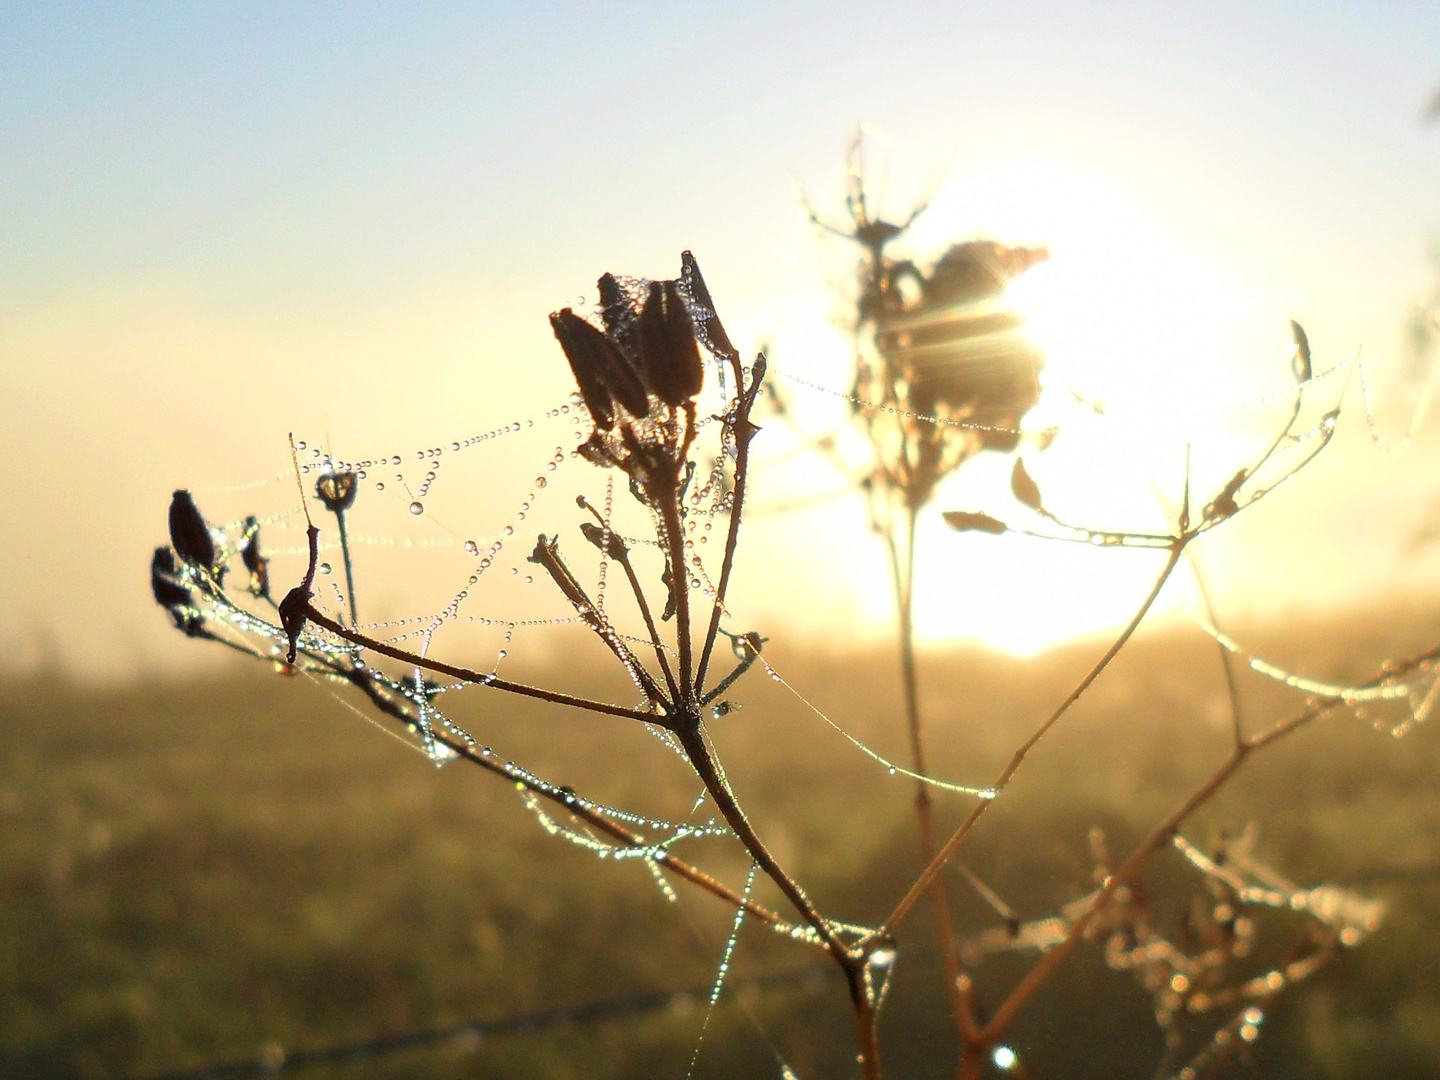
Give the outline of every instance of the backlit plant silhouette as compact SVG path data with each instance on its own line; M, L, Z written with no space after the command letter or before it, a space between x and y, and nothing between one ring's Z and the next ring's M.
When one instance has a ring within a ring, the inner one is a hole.
M922 895L931 894L942 933L951 923L939 877L1037 744L1081 697L1133 634L1192 543L1262 499L1322 450L1335 430L1336 410L1304 422L1303 400L1314 386L1308 342L1296 326L1294 409L1269 446L1215 492L1180 492L1170 531L1143 535L1064 521L1047 511L1038 487L1017 459L1013 491L1054 539L1165 550L1165 569L1127 627L986 786L940 781L927 773L915 694L909 607L914 523L942 477L980 449L1019 446L1018 422L1033 402L1037 359L1007 347L993 366L954 363L954 353L978 340L973 319L1008 334L1003 317L951 310L955 275L1015 273L1039 253L957 248L928 274L882 259L883 238L869 245L873 273L861 315L874 324L878 358L862 362L855 384L856 412L877 450L869 496L895 554L914 766L923 829L930 829L926 792L938 787L974 803L960 827L944 843L929 835L924 869L894 892L888 917L863 926L818 908L794 874L771 852L729 782L706 724L731 708L727 696L747 673L767 666L760 632L734 625L727 604L742 533L756 405L766 376L765 356L746 362L727 336L699 267L687 251L677 279L600 278L598 322L567 308L549 317L587 417L574 451L608 478L603 506L579 499L570 532L536 537L529 559L633 685L639 701L624 705L512 680L432 656L428 631L418 649L358 623L346 523L363 465L326 454L296 466L296 478L331 516L347 572L343 602L331 606L318 591L322 528L310 523L305 577L277 599L257 518L217 530L185 490L173 494L168 545L155 550L150 574L155 598L181 632L249 654L270 665L342 682L438 760L463 760L518 788L547 829L614 860L641 859L660 878L687 882L754 920L833 963L845 978L860 1072L869 1079L883 1076L878 1018L910 913ZM1361 686L1309 687L1311 697L1295 714L1251 731L1235 709L1231 752L1128 855L1113 858L1097 833L1094 889L1047 920L1024 920L976 878L1001 923L964 944L945 939L946 987L962 1037L959 1073L1026 1070L1005 1035L1037 990L1079 946L1098 942L1111 965L1134 973L1151 995L1168 1050L1160 1072L1191 1078L1220 1063L1258 1034L1270 1000L1340 946L1354 944L1379 923L1380 906L1338 887L1300 888L1256 861L1245 835L1203 850L1181 837L1182 826L1256 753L1328 713L1359 704L1397 701L1423 720L1436 676L1435 649L1387 666ZM631 721L656 733L684 758L719 815L707 823L667 822L625 813L550 782L481 745L444 713L442 697L455 684ZM1142 874L1157 852L1177 846L1195 871L1195 902L1177 927L1148 906ZM1301 913L1304 921L1286 962L1255 972L1244 964L1255 935L1253 908L1281 907ZM752 866L744 885L726 884L676 851L700 836L732 838ZM1038 952L1027 974L998 1002L981 1002L968 970L998 951ZM1012 527L985 510L948 513L953 528L1003 534ZM775 883L785 907L774 911L752 897L757 873ZM856 230L885 233L857 200ZM598 562L599 574L576 571L575 550ZM844 793L820 790L814 799L833 799L843 820ZM718 522L724 543L706 548L704 535ZM713 992L718 997L734 943L733 933ZM483 555L470 585L492 564L496 546ZM453 618L465 591L436 620ZM905 538L895 547L894 514Z

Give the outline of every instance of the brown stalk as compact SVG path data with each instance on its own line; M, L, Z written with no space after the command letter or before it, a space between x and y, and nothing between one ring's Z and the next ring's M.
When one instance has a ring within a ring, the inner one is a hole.
M431 672L448 676L463 682L486 686L516 694L598 713L628 718L654 724L664 722L660 716L621 706L578 697L510 681L495 676L408 652L344 626L326 615L312 604L307 603L304 612L306 618L337 636L376 653Z
M514 770L476 750L473 746L444 732L432 732L432 738L469 762L556 805L617 842L633 849L645 849L655 846L644 837L609 818L563 790L540 783L528 775ZM651 857L676 876L690 882L729 904L743 907L747 912L767 925L773 926L786 922L778 914L747 898L706 873L665 851L658 851ZM415 721L401 705L379 689L365 671L357 668L340 669L326 662L327 670L342 676L362 691L380 711L408 725Z
M1034 965L984 1027L975 1045L967 1047L966 1057L975 1057L996 1043L1024 1005L1078 945L1085 932L1120 887L1132 883L1151 857L1170 842L1184 821L1207 803L1256 751L1296 731L1303 726L1345 704L1344 698L1331 696L1314 701L1307 708L1258 735L1249 737L1233 748L1213 773L1188 797L1151 831L1094 897L1086 913L1072 922L1066 940L1049 951ZM1440 656L1440 645L1396 665L1387 665L1384 672L1361 686L1372 687L1401 677Z
M732 495L730 519L720 574L717 584L713 606L696 675L696 687L702 689L719 630L719 626L737 547L748 474L750 442L756 430L749 418L763 382L767 364L763 353L757 355L751 373L751 384L748 392L744 387L744 371L737 353L731 356L730 361L737 388L737 401L732 428L736 444L735 486Z
M1110 664L1136 631L1174 570L1192 533L1176 539L1169 558L1149 593L1131 620L1111 645L1071 692L1024 743L1018 748L992 785L997 795L1007 785L1034 747L1080 698ZM988 808L995 799L980 801L916 880L876 934L889 933L909 912L920 896L939 875L944 866L960 847Z

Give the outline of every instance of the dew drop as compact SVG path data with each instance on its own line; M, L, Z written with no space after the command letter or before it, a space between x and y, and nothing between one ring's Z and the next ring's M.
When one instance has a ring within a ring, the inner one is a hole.
M300 451L304 451L307 447L307 443L303 440L296 443L296 449Z
M526 584L533 584L533 576L527 575L524 580Z
M375 485L375 490L381 492L385 491L385 483L382 481L377 481Z
M321 562L318 567L319 573L327 575L332 573L332 567L330 563L326 562Z
M391 464L397 466L401 464L402 460L401 456L398 454L392 456L391 460Z
M465 540L464 549L468 555L477 555L479 550L477 542L473 539Z
M535 481L535 486L538 488L543 488L547 486L548 482L545 476L538 476Z
M497 655L497 659L504 659L508 655L508 651L504 649L499 650Z
M424 511L424 507L422 501L416 500L411 502L409 509L412 515L421 515Z

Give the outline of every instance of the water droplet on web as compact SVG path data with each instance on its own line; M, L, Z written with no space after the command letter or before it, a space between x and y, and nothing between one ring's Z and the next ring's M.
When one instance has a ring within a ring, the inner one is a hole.
M332 567L330 563L326 562L319 563L318 569L321 574L329 575L332 571Z
M497 659L504 659L508 654L508 650L504 649L500 649L497 655Z
M296 443L296 449L300 451L307 449L307 443L303 440Z
M401 464L402 460L401 456L398 454L392 456L391 460L391 464L397 466Z
M382 481L377 481L375 485L375 490L384 492L385 488L385 483Z
M898 952L893 946L883 945L869 954L868 963L873 967L881 969L889 968L895 961Z
M543 488L547 486L548 481L544 476L536 477L535 484L536 488Z
M533 584L533 576L527 575L524 580L526 584Z
M416 500L411 502L409 509L412 514L417 516L423 514L424 510L424 504L418 500Z
M473 539L465 540L464 549L468 555L477 555L479 550L477 542Z

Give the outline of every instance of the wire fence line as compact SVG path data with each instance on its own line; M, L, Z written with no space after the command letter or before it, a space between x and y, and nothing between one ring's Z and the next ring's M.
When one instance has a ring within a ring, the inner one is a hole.
M253 1057L178 1071L134 1074L127 1080L227 1080L292 1073L314 1066L371 1060L397 1053L451 1044L466 1052L475 1052L484 1040L506 1035L537 1032L631 1018L669 1010L679 1012L704 1007L713 987L709 985L632 995L583 1004L388 1036L322 1048L287 1051L277 1043L268 1043ZM811 965L804 968L731 980L730 992L765 989L795 984L801 992L812 995L839 975L835 967Z

